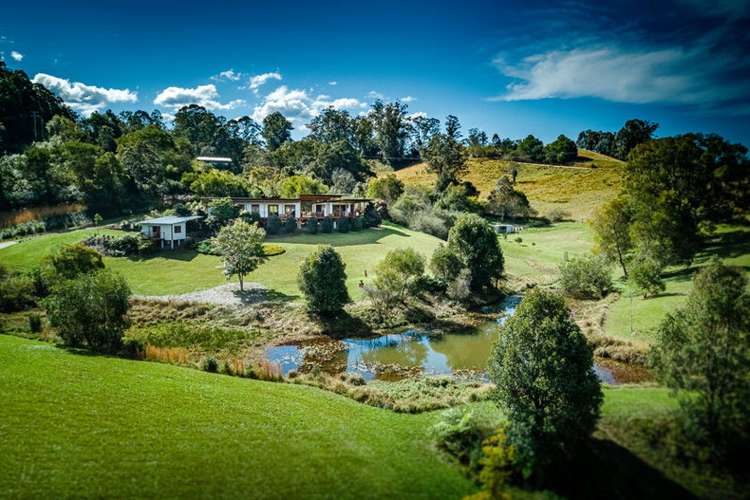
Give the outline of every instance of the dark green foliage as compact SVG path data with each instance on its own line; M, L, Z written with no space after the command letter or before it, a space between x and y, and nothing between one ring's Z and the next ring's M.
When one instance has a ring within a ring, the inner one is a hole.
M261 220L261 215L257 212L251 212L243 210L240 214L240 217L246 222L250 224L258 224Z
M287 234L293 234L298 230L296 218L290 215L286 217L284 224L284 232Z
M209 215L206 221L209 225L217 229L232 220L237 218L240 214L240 207L236 204L228 197L211 200L208 205L208 211Z
M630 152L638 145L649 142L653 137L653 135L659 125L648 121L637 119L632 119L625 122L623 126L618 132L615 139L617 156L623 160L627 159Z
M423 158L427 161L430 171L437 175L437 179L435 188L436 192L441 193L450 185L457 183L461 176L466 170L466 161L464 149L461 143L447 134L436 134L431 139L427 146L422 152Z
M202 369L207 372L214 373L218 372L218 363L215 358L211 357L206 357L202 364Z
M107 235L101 236L93 235L82 241L83 244L94 249L107 256L119 256L146 255L154 249L154 243L140 233L135 234L127 234L119 238Z
M360 231L364 229L365 225L364 217L362 216L357 216L352 218L351 231Z
M10 273L0 264L0 312L12 312L24 310L34 305L36 301L34 281L31 277L23 275Z
M563 263L560 267L561 276L560 281L562 289L568 296L579 299L601 299L611 291L613 286L610 267L604 259L593 255L574 257Z
M368 197L382 200L389 204L395 202L404 191L404 183L393 174L389 174L382 177L373 177L368 182L367 195Z
M373 281L374 293L369 294L372 301L384 312L386 308L390 308L404 302L408 294L417 293L419 284L424 275L425 265L425 257L410 248L390 250L385 256L375 267L375 277Z
M264 227L268 235L275 235L280 233L281 229L281 221L279 217L274 214L270 214L267 219Z
M346 217L341 217L343 218L339 218L336 222L336 227L338 232L343 233L347 233L350 231L351 227L351 223L350 219Z
M274 112L264 118L263 123L262 135L269 151L273 151L277 149L283 144L291 139L292 124L279 112Z
M346 285L345 265L338 253L331 246L320 246L316 250L306 257L300 268L298 276L298 285L306 300L308 310L317 314L326 315L333 315L341 311L344 305L350 301Z
M32 313L28 316L29 330L33 333L40 333L43 328L43 323L42 316L37 313Z
M304 227L304 231L309 234L316 234L318 231L318 223L317 218L313 217L309 217L305 222Z
M664 267L662 257L657 254L655 249L651 248L647 245L642 245L637 247L631 260L630 267L630 271L628 277L632 286L640 290L644 298L656 295L667 288L661 277Z
M51 325L57 329L57 333L66 345L75 347L86 346L101 352L112 352L120 347L122 335L128 323L127 314L129 305L130 289L124 278L107 270L101 270L93 273L85 274L59 284L53 288L53 292L44 302Z
M652 364L663 383L679 392L681 405L687 424L687 431L691 438L712 451L713 458L729 458L726 454L749 444L750 428L747 417L750 411L750 295L747 291L747 279L742 272L714 261L695 275L693 288L684 307L668 315L659 328L657 341L652 351Z
M577 148L576 143L564 135L560 135L555 141L546 145L544 149L544 159L546 163L555 164L565 164L573 162L577 157Z
M462 212L478 212L482 209L476 199L476 188L470 183L464 183L456 185L451 185L447 187L436 201L435 206L441 209Z
M433 254L431 258L429 266L433 276L445 284L453 282L464 267L463 261L460 258L452 249L447 246L440 244Z
M515 150L514 157L520 160L532 162L544 162L544 146L541 140L538 139L532 135L529 135L518 143Z
M331 233L333 230L333 220L331 217L327 216L320 221L320 232L323 233Z
M497 279L502 275L504 267L504 258L497 236L492 228L485 219L473 214L459 216L454 226L450 229L448 237L448 246L456 255L460 257L464 265L471 273L471 288L475 291L479 291L492 284L493 280Z
M602 131L589 130L581 131L578 136L576 144L579 148L584 149L613 157L617 157L616 140L615 133Z
M546 468L560 459L570 457L589 438L596 426L603 397L599 382L593 370L593 356L584 336L573 321L562 297L550 292L536 289L527 293L516 312L506 323L494 347L488 366L491 379L497 385L496 400L506 410L510 421L509 436L511 443L518 448L519 456L527 474L534 473L542 476Z
M104 265L101 254L95 250L82 244L75 244L62 247L58 252L46 258L45 263L50 269L54 275L54 279L73 279L80 275L94 272L103 269Z
M365 207L363 216L364 218L364 227L375 227L380 225L383 219L373 203L368 202Z

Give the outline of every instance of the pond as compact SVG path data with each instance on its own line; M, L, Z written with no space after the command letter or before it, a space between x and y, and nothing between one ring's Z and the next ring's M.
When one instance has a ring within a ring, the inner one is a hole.
M316 368L328 373L335 374L344 372L360 374L365 380L395 380L412 375L448 375L461 378L486 379L486 365L500 325L515 312L521 296L510 296L503 302L497 321L490 321L471 331L464 333L446 333L412 330L370 338L348 338L340 340L322 339L299 344L274 346L267 350L267 360L278 365L283 375L288 375L291 371L308 372ZM602 382L612 384L637 381L643 374L634 372L632 367L607 360L597 360L593 369Z

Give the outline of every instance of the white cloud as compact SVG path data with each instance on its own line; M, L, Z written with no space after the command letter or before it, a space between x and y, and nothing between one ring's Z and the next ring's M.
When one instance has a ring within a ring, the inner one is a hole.
M235 72L232 68L221 72L217 75L212 76L210 79L216 81L224 81L222 80L237 81L242 78L242 72Z
M222 103L217 100L219 95L215 85L210 84L190 88L174 87L168 87L161 91L156 97L153 102L154 104L175 110L190 104L197 104L209 110L229 110L245 104L245 101L241 99L234 100L226 103Z
M384 99L385 97L382 93L372 90L370 91L369 91L367 95L369 98L376 99Z
M104 88L85 84L80 82L72 82L68 80L43 73L37 73L32 80L35 83L41 84L60 97L71 108L87 116L96 111L101 110L113 103L124 102L137 102L137 93L127 89Z
M619 46L615 44L603 44L593 47L554 50L527 56L517 64L506 64L501 57L494 61L502 73L516 80L508 85L505 93L490 100L517 101L556 98L594 97L612 101L630 103L652 103L657 102L695 105L709 107L746 98L748 81L727 76L750 68L750 64L740 52L717 51L711 38L706 37L693 43L690 48L676 47L655 48Z
M10 52L10 54L11 58L19 62L23 60L24 56L24 55L17 51L14 50Z
M342 98L332 99L326 95L319 95L315 97L311 97L306 90L296 89L290 89L286 86L282 85L264 97L262 102L254 108L252 118L260 123L268 115L275 112L280 112L287 118L296 123L298 127L318 115L324 109L331 107L335 109L349 109L366 108L367 104L355 98Z
M272 79L277 80L282 80L282 75L278 72L269 72L253 76L252 76L249 83L249 87L253 92L257 93L259 88L263 85L268 81Z
M419 112L415 112L410 114L406 116L407 120L413 121L414 120L418 118L427 118L427 113L420 111Z
M417 100L415 97L410 96L406 96L401 98L400 97L400 101L404 103L409 103L413 102Z
M328 85L333 86L337 85L338 82L336 81L330 81L329 80Z

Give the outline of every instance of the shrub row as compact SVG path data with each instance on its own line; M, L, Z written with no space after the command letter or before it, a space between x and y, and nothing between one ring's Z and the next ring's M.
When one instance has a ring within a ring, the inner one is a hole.
M0 240L9 239L36 234L51 230L83 226L91 223L91 219L82 212L77 213L59 214L50 216L41 221L31 221L7 227L0 230Z

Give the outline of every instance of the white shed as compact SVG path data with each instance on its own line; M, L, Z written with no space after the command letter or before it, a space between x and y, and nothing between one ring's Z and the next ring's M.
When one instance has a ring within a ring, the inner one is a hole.
M150 219L139 222L141 226L141 231L144 236L153 240L159 240L162 248L165 246L165 241L172 248L178 247L183 243L186 238L187 234L186 224L188 221L200 219L200 216L189 216L185 217L175 216L166 216L153 219Z

